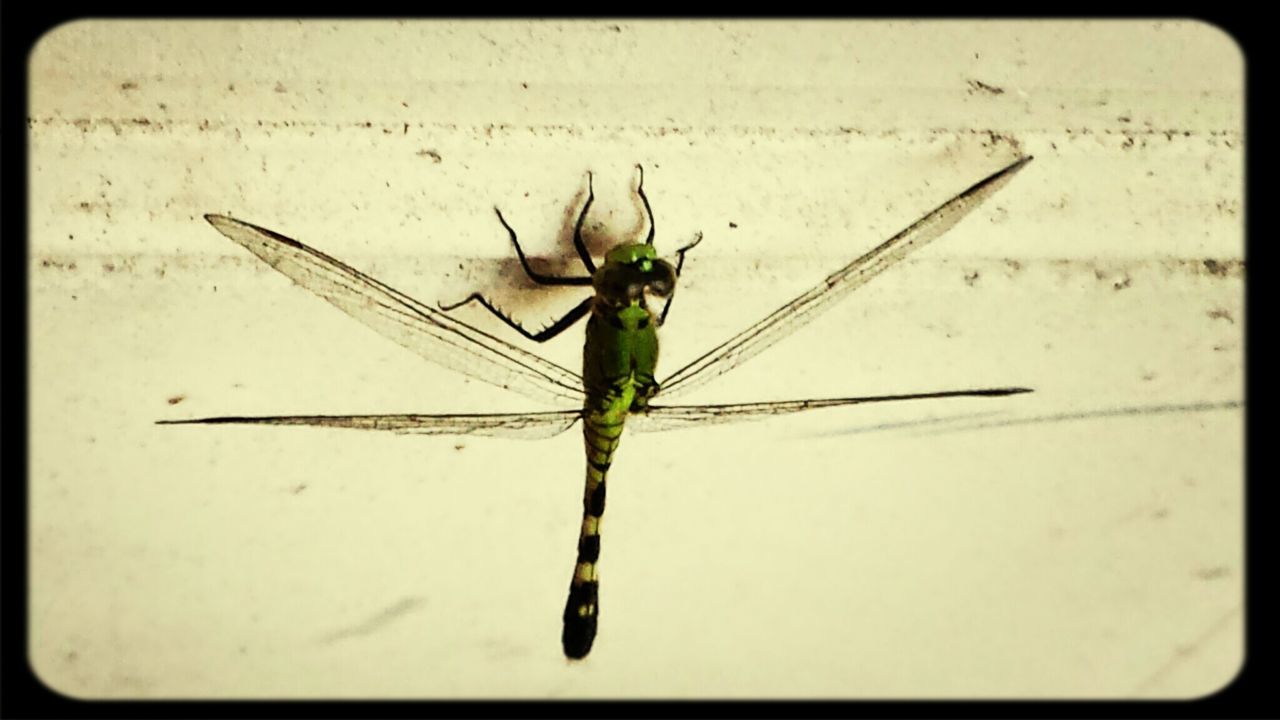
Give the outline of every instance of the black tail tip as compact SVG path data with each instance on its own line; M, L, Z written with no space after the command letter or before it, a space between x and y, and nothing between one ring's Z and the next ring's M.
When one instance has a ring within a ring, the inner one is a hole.
M562 645L566 657L576 660L586 657L591 650L597 629L597 619L593 616L571 619L565 621L562 637Z

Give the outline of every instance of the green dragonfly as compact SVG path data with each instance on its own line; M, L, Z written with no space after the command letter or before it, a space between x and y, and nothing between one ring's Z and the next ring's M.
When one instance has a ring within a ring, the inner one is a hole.
M204 216L215 229L297 283L384 336L438 364L536 399L570 405L568 409L534 412L479 414L401 414L238 417L232 416L160 421L164 424L223 424L300 425L424 434L457 434L528 438L552 437L582 420L587 461L583 511L574 570L563 616L562 646L567 657L579 660L589 653L596 635L599 610L597 567L606 478L624 426L650 431L762 418L820 408L915 399L1011 395L1030 391L1018 387L922 392L908 394L709 405L655 405L650 400L678 395L725 373L805 325L842 298L917 249L943 234L1010 180L1032 157L1027 156L984 178L785 305L660 381L654 379L659 347L656 329L665 322L686 255L701 239L701 234L676 252L674 264L658 258L653 244L655 223L640 173L636 192L644 204L649 228L644 242L620 244L607 252L602 266L597 267L582 238L582 224L594 199L590 173L587 198L578 216L572 242L587 274L565 277L544 274L531 267L514 231L495 207L527 276L539 285L592 287L593 293L545 329L531 333L478 292L453 305L428 306L323 253L274 231L221 215ZM449 311L476 302L526 339L543 343L588 316L582 375L456 319ZM648 295L664 299L660 313L648 307Z

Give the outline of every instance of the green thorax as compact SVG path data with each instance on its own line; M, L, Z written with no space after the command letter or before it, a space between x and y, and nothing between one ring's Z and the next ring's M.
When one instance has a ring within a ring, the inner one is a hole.
M611 264L627 266L628 265L637 265L641 270L646 272L650 270L653 262L657 258L656 251L653 246L645 244L623 244L612 249L606 254L605 261L606 267Z
M596 294L587 328L584 356L584 384L588 397L588 409L618 420L627 412L641 409L657 388L654 376L658 354L657 323L655 315L646 302L646 293L664 297L674 290L675 272L670 264L657 258L655 248L646 244L629 244L615 247L606 254L605 263L592 277Z

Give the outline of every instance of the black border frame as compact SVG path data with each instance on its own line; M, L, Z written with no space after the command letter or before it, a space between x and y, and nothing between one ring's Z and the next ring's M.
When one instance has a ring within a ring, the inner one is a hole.
M0 716L40 718L85 717L225 717L229 716L382 717L487 716L491 715L616 716L699 715L805 717L942 717L974 715L984 717L1194 717L1239 718L1280 716L1280 700L1272 689L1280 675L1274 668L1276 634L1269 610L1275 606L1261 565L1254 567L1271 527L1263 513L1271 509L1269 482L1255 475L1252 398L1256 376L1249 372L1255 347L1252 322L1246 325L1245 564L1245 661L1235 680L1213 695L1196 700L1066 701L1047 700L889 701L459 701L181 701L159 700L81 701L54 692L38 680L28 662L27 592L28 566L27 502L28 374L28 243L27 226L28 136L27 93L29 53L42 35L59 24L79 18L182 17L170 6L145 8L147 15L109 13L68 4L4 5L0 17L4 107L0 120L0 157L5 158L0 194L5 206L0 215L7 254L5 291L6 335L15 339L5 359L18 359L17 382L6 384L5 460L17 472L6 472L0 490L3 584L0 599ZM1252 242L1253 158L1266 133L1250 134L1256 76L1268 73L1263 65L1249 67L1263 56L1272 22L1260 12L1257 16L1202 18L1226 31L1240 46L1246 62L1245 181L1246 266L1265 267L1266 248ZM262 5L236 2L202 7L245 18L284 16L316 7L270 7L278 12L264 16ZM1056 16L1051 19L1110 19L1111 6L1087 15ZM1246 308L1254 308L1254 283L1245 282ZM599 12L612 9L597 5L585 10ZM398 8L380 8L388 18Z

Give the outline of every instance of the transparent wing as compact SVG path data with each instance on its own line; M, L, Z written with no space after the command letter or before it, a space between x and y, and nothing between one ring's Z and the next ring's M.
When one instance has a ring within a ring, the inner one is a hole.
M660 383L660 396L669 397L696 387L727 372L802 327L844 297L915 250L943 234L1010 180L1013 175L1033 158L1027 156L982 180L932 211L893 237L829 276L820 284L677 371Z
M443 435L471 435L526 439L542 439L554 436L570 428L581 416L581 410L566 410L528 413L423 415L413 414L290 416L245 417L218 417L182 420L157 421L157 424L172 425L205 424L227 424L312 426L393 432L399 434Z
M1033 392L1027 388L1009 388L978 389L830 399L815 399L771 402L684 406L649 406L648 412L630 415L626 422L627 427L642 432L650 432L682 429L688 427L756 420L815 409L862 404L910 400L964 397L998 397Z
M448 368L538 400L583 403L582 380L576 373L470 326L437 309L424 304L304 244L270 230L224 216L206 214L205 219L222 234L243 247L298 284L384 336L427 359Z

